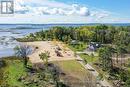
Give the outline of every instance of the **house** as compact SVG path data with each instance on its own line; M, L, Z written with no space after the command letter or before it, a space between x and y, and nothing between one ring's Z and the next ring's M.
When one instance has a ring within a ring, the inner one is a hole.
M101 44L97 42L90 42L89 47L88 45L88 50L92 51L96 51L98 47L99 49L101 46Z

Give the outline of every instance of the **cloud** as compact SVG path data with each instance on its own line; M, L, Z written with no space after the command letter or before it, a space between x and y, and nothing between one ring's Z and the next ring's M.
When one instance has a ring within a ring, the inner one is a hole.
M93 17L96 17L97 20L100 19L106 18L112 15L112 13L108 11L106 11L99 9L101 10L97 9L96 10L92 10L90 15Z
M36 0L38 1L32 0L17 0L15 3L15 13L18 14L30 14L30 13L34 15L58 15L71 16L69 15L78 16L84 16L88 17L89 16L93 17L94 16L98 18L103 18L109 16L109 14L104 11L103 13L103 11L89 10L91 9L85 6L83 6L76 4L67 4L59 2L46 0Z
M79 13L81 15L85 16L89 16L90 14L90 13L89 9L85 7L81 7Z

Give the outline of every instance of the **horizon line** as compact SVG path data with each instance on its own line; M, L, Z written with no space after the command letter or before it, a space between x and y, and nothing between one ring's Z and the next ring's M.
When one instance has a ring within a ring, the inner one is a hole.
M58 25L67 24L130 24L130 23L124 23L126 22L122 23L0 23L0 25L20 25L18 24L23 25L32 25L30 24L34 25L32 24L37 25L45 25L43 24L48 25L55 25L60 24Z

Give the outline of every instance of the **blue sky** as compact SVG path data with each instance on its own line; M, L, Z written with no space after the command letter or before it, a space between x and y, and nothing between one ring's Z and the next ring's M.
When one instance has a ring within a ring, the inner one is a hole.
M130 9L129 11L130 5L130 0L14 0L14 8L15 12L14 14L10 16L11 15L2 16L0 14L0 23L38 23L42 24L51 23L130 23Z
M100 9L106 10L114 13L119 15L120 17L129 18L130 18L130 0L73 0L69 1L69 0L68 1L64 0L55 0L57 1L67 3L76 3L81 4L85 6L88 6Z
M121 14L122 16L126 16L129 17L130 11L130 0L73 0L77 2L77 3L84 4L94 7L106 10L113 12L115 12ZM60 1L66 1L64 0L57 0Z

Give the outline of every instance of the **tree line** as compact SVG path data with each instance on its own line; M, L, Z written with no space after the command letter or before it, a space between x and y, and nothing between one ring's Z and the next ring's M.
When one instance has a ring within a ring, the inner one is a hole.
M27 38L29 40L27 41L35 40L33 41L38 40L51 40L56 39L62 41L67 41L76 40L86 42L91 42L89 41L97 42L101 42L103 44L113 44L111 43L115 44L120 43L127 44L127 46L130 41L130 37L129 39L130 33L129 35L130 27L130 26L110 26L102 25L98 25L96 26L88 26L72 27L56 26L51 28L48 30L44 30L37 32L33 34L33 33L30 34L24 38L26 42Z

